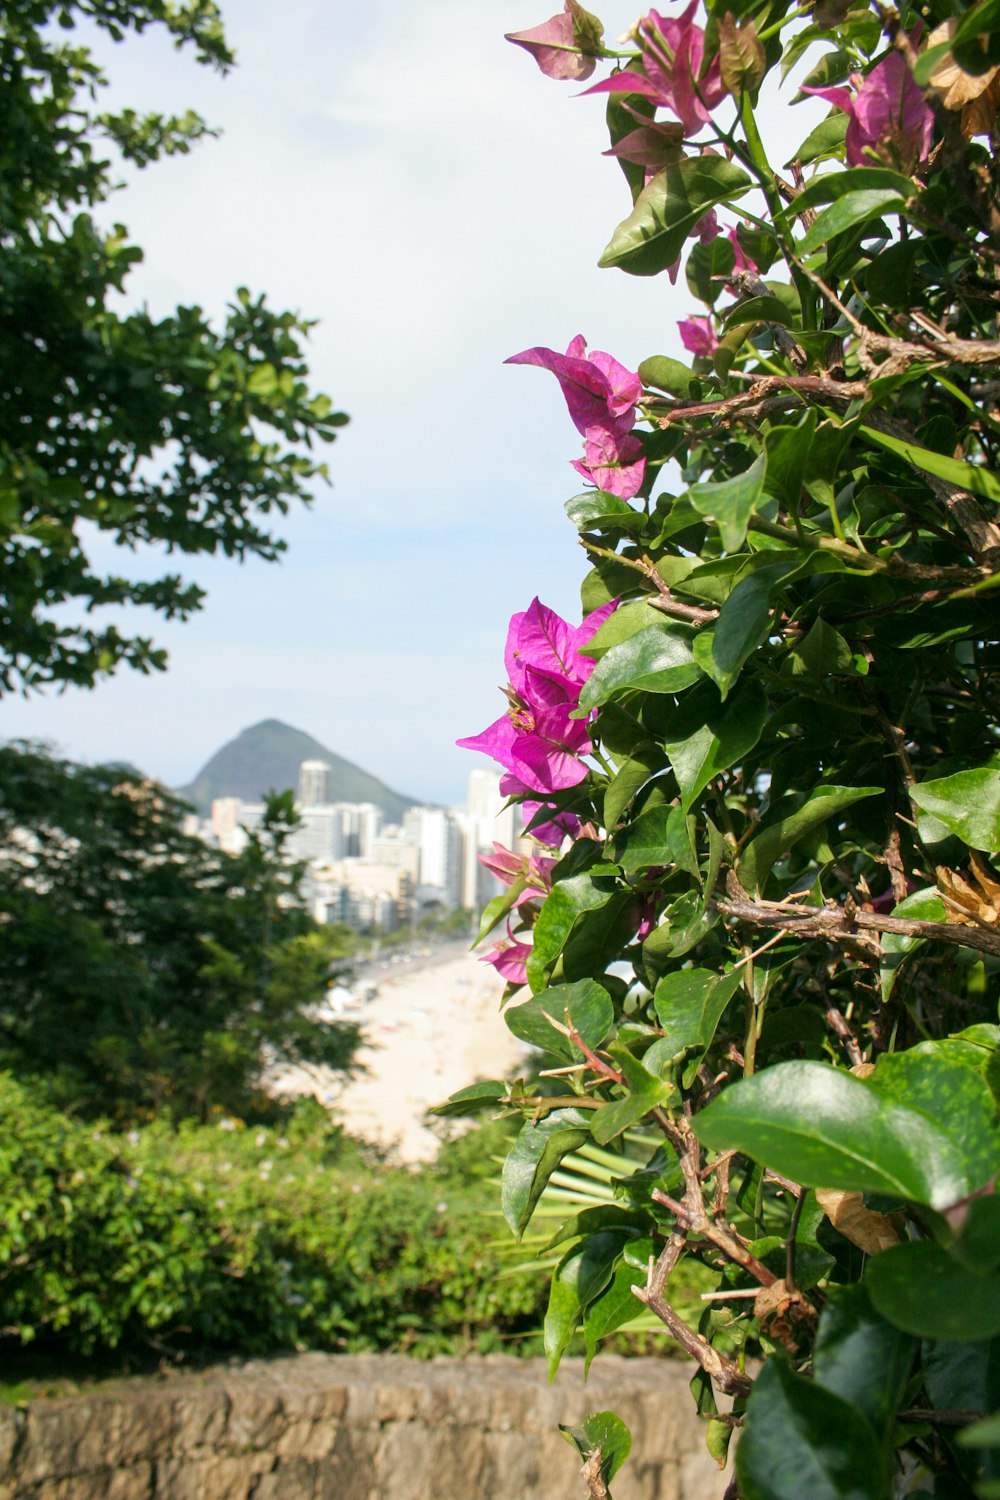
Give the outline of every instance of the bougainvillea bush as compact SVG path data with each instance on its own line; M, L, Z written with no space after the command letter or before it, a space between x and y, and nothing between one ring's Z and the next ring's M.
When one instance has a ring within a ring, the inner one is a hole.
M506 793L524 805L529 852L497 849L490 864L506 885L484 915L513 1033L551 1054L541 1084L482 1082L445 1106L451 1113L498 1106L524 1116L503 1174L503 1212L520 1235L559 1161L589 1139L614 1152L626 1131L647 1148L623 1154L613 1202L583 1209L560 1228L544 1337L552 1372L578 1330L590 1359L604 1337L647 1308L693 1362L692 1391L713 1455L736 1464L719 1489L752 1500L999 1495L1000 1347L1000 1060L997 1003L1000 962L1000 404L1000 216L995 155L1000 84L1000 4L751 1L650 11L614 50L596 18L569 0L560 16L510 37L548 74L605 97L612 152L630 193L600 264L688 286L689 315L636 369L576 336L565 351L543 345L512 354L524 382L555 376L582 444L572 461L585 486L565 507L587 559L580 624L563 620L536 599L510 623L507 700L496 723L463 743L500 761ZM604 1497L629 1444L624 1413L599 1413L575 1432L590 1495ZM671 1305L671 1276L692 1259L713 1273L697 1320ZM809 95L827 112L807 134L791 104Z

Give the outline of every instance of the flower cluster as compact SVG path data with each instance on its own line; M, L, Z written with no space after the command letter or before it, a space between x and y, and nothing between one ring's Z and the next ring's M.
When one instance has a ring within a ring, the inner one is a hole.
M543 347L531 348L508 358L505 363L537 366L554 373L565 397L572 421L584 438L584 459L571 461L577 472L601 489L628 500L639 492L645 473L645 460L641 441L634 435L635 409L643 391L639 377L602 350L589 352L582 334L572 340L565 354Z
M933 114L900 52L895 51L888 54L864 79L855 74L850 81L852 87L804 88L804 92L815 94L845 112L849 118L845 142L847 162L851 166L870 165L873 156L911 172L929 153L933 135Z
M510 773L501 784L506 795L541 793L541 801L527 805L537 808L545 802L546 795L578 784L588 773L581 758L592 751L586 720L574 717L581 691L595 664L580 652L614 608L613 602L593 612L576 628L535 599L526 611L515 614L510 622L505 650L505 664L509 679L506 694L509 706L506 714L478 735L457 741L459 746L487 753Z

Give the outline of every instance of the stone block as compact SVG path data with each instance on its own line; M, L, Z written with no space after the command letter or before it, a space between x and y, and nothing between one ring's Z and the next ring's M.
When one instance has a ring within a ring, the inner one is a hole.
M194 1460L181 1457L163 1461L156 1466L156 1500L248 1500L254 1493L262 1474L268 1473L274 1465L274 1460L268 1453L250 1452L237 1456L223 1456Z

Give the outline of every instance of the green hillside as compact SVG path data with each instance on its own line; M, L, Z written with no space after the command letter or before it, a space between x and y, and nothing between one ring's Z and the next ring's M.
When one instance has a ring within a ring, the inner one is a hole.
M248 802L260 801L269 790L297 789L300 762L314 758L330 764L331 801L370 802L379 806L389 821L398 821L405 809L418 803L420 799L399 794L357 766L326 748L312 736L272 718L246 729L216 752L189 784L176 790L204 816L208 816L213 798L234 796Z

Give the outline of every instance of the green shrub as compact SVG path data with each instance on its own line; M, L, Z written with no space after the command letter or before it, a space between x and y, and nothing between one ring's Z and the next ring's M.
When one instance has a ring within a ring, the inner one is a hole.
M539 1328L544 1288L538 1278L502 1276L506 1261L482 1234L483 1215L492 1211L491 1187L462 1172L389 1168L353 1143L310 1100L281 1128L258 1128L227 1120L213 1126L156 1124L124 1136L67 1118L43 1097L0 1073L0 1323L6 1340L89 1357L115 1350L136 1355L153 1350L207 1356L225 1352L258 1353L305 1347L354 1351L394 1348L427 1354L501 1348Z

